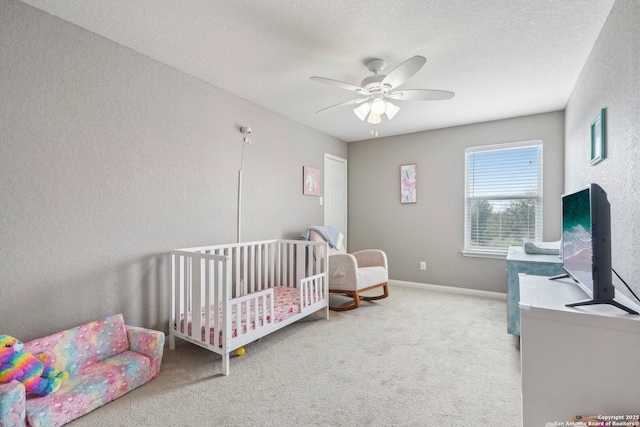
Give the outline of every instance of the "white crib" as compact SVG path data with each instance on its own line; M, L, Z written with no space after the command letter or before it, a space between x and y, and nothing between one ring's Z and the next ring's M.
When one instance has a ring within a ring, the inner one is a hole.
M329 319L328 292L328 245L324 242L317 242L290 240L269 240L263 241L181 249L171 251L172 276L171 313L169 344L171 350L175 349L175 337L181 338L221 355L223 376L229 374L229 354L243 346L321 309L325 310L325 318ZM191 313L201 313L200 317Z

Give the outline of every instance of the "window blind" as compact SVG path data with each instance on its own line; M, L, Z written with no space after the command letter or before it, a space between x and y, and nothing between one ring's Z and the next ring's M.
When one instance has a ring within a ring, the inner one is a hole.
M523 239L542 240L542 141L523 142L468 148L465 153L466 176L465 205L465 253L505 254L510 245L522 245Z

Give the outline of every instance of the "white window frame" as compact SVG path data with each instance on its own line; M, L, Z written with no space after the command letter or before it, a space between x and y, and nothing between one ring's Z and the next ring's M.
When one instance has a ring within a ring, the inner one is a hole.
M495 258L505 259L509 248L497 249L481 249L470 244L471 240L468 217L469 202L469 154L493 151L501 151L522 148L539 147L538 154L539 169L538 172L538 188L539 192L537 197L539 205L539 212L536 218L535 240L542 240L543 220L543 140L530 140L524 141L498 144L470 147L465 150L465 174L464 211L464 248L462 254L465 256ZM522 199L531 197L522 197L518 195L510 195L508 196L499 196L491 199Z

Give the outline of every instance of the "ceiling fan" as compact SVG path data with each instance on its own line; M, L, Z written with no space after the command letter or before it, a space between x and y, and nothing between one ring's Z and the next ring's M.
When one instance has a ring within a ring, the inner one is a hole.
M309 79L349 90L364 97L345 102L317 111L319 113L335 108L348 105L361 104L353 110L356 116L362 120L372 124L381 124L383 113L390 121L401 108L387 100L402 101L423 101L444 100L452 98L455 94L450 91L422 89L413 89L397 90L397 88L419 71L427 60L421 56L414 56L401 64L386 75L378 74L384 70L386 63L383 59L372 59L366 63L367 68L375 74L366 78L362 81L360 86L326 78L314 76Z

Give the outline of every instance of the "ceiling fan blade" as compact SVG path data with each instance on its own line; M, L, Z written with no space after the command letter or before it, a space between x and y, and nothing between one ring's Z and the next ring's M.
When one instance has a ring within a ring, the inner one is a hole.
M356 104L364 102L368 100L368 98L361 98L359 99L351 100L322 109L316 112L316 113L320 113L328 110L331 109L343 106Z
M367 89L347 83L331 79L320 77L314 76L309 79L319 82L327 84L345 89L364 95L368 95L371 93Z
M418 89L406 89L408 90L396 91L385 96L396 100L415 101L425 101L444 100L453 98L455 94L454 92L440 90Z
M426 61L425 57L419 56L414 56L401 64L393 70L382 80L381 85L389 85L394 88L402 84L410 78L422 68Z

